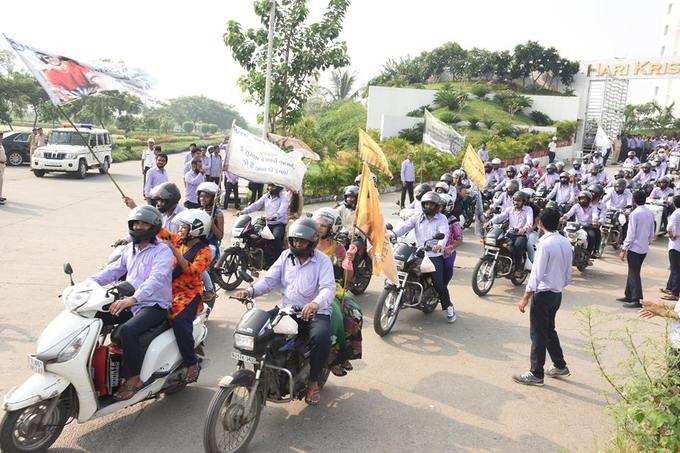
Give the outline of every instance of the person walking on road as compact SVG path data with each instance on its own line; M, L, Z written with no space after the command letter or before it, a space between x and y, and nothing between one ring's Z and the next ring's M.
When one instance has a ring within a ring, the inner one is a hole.
M552 139L549 144L548 147L548 151L549 163L553 163L555 159L556 155L557 145L557 141L556 137L552 137Z
M538 227L545 233L538 242L535 258L523 297L518 303L519 312L524 313L530 300L530 306L531 369L523 374L514 375L513 380L519 384L537 386L542 386L544 382L544 374L554 378L561 378L569 376L570 372L566 364L558 335L555 329L555 318L561 304L563 288L571 283L572 249L569 240L559 234L557 230L560 220L560 212L553 208L546 208L539 216ZM549 354L554 367L544 373L546 350Z
M3 196L3 189L4 173L6 165L7 158L5 150L2 144L3 132L0 132L0 205L5 204L6 200Z
M627 308L641 308L640 301L643 297L642 285L640 275L641 267L649 250L649 246L654 237L654 216L650 210L645 206L646 198L646 193L642 190L638 190L633 193L633 200L634 208L629 217L627 234L620 255L621 262L627 259L628 265L628 273L624 297L616 299L621 302L624 302L623 306Z
M195 209L200 207L197 190L198 186L205 181L205 180L202 168L202 158L197 155L191 163L191 170L185 173L184 178L186 190L186 199L184 205L187 209Z
M147 148L142 151L141 158L141 164L143 176L143 187L146 183L146 174L150 168L154 167L155 163L156 154L154 149L155 145L155 141L152 137L147 140Z
M155 167L148 171L145 179L144 192L144 197L150 205L151 203L151 192L153 188L169 180L165 167L168 161L168 156L160 151L155 159Z
M409 199L409 203L412 203L414 199L414 193L415 171L414 165L412 160L413 156L410 152L406 157L406 158L401 164L401 180L402 182L401 199L400 207L403 208L405 200L406 193L408 192Z

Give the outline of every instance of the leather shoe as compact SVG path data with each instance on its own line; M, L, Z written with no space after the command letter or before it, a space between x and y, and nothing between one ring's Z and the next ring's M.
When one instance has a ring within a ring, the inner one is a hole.
M632 300L625 297L623 297L615 299L620 302L628 303L632 302Z
M637 309L638 308L642 308L642 305L638 302L640 301L630 301L632 302L627 302L623 304L623 307L626 308L633 308Z

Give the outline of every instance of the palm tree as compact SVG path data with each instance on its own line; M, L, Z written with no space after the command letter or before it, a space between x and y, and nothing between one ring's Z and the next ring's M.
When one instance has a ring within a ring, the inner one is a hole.
M357 73L347 70L342 70L338 69L331 72L331 88L324 88L324 92L330 97L332 102L345 99L353 99L357 97L359 93L359 90L353 91L353 87L357 80Z

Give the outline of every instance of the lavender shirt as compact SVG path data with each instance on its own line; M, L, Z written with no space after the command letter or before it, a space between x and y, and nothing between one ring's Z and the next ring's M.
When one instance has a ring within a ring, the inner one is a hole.
M640 254L646 254L649 250L649 246L654 238L654 215L645 205L636 207L629 216L627 235L622 247L625 250L631 251Z
M445 235L443 239L437 242L442 248L446 245L449 233L449 226L447 218L443 214L437 213L430 219L423 213L417 213L412 216L401 226L394 231L395 236L402 236L415 229L416 244L420 247L424 246L427 242L432 240L437 233L442 233ZM430 251L426 253L430 257L442 256L442 253L437 253Z
M491 207L494 208L501 207L503 210L513 206L513 202L512 197L511 197L506 193L508 192L502 192L497 198L492 201Z
M680 209L677 209L669 216L668 221L667 231L669 234L668 249L671 250L671 249L680 252ZM673 233L676 237L673 241L670 238L670 233Z
M201 183L205 181L204 175L201 173L195 173L192 169L191 171L186 172L184 178L186 185L186 200L194 203L198 203L197 188Z
M209 175L214 178L219 178L221 172L222 166L222 160L221 156L217 155L213 155L211 156L210 157L210 168Z
M560 183L554 186L552 190L547 197L549 199L554 199L558 204L562 204L572 202L574 199L574 187L570 184L562 185L564 184Z
M148 170L146 175L146 179L144 187L144 197L149 198L150 194L152 188L169 180L166 172L155 167Z
M619 210L623 209L628 206L632 205L632 192L628 189L624 189L623 193L619 194L615 190L609 193L604 196L603 201L609 209L615 209Z
M569 211L564 215L565 218L570 219L575 215L575 221L579 223L581 226L585 226L592 225L593 221L598 219L598 213L594 209L592 205L589 205L586 209L582 208L579 203L573 205Z
M485 148L480 148L478 151L478 155L482 162L487 162L489 159L489 154L487 149Z
M539 185L543 184L550 189L552 189L557 181L559 181L559 176L556 172L552 174L546 173L544 175L540 177L538 181L536 183L536 187L541 186Z
M181 212L185 209L182 205L178 203L172 213L168 214L162 213L162 226L167 230L173 233L179 233L180 226L172 222L176 215Z
M650 194L650 198L655 199L659 199L665 201L670 201L668 200L673 198L674 190L669 187L663 190L659 187L655 187Z
M256 297L270 292L275 289L280 287L282 296L281 303L283 307L292 306L302 307L309 303L314 302L319 305L318 314L331 315L331 303L335 296L335 282L332 262L327 256L318 250L315 250L314 254L301 265L298 259L292 256L290 250L285 250L267 272L264 278L255 283L250 290L252 296Z
M523 228L527 230L533 227L533 210L527 206L523 206L519 211L513 206L507 208L502 212L494 216L491 220L493 224L500 224L509 219L509 228L519 229Z
M640 162L638 158L636 157L631 158L629 157L630 158L626 158L623 164L623 166L629 166L633 167L639 164Z
M401 182L415 182L415 171L414 164L409 159L405 159L401 165Z
M637 182L643 185L654 181L655 177L655 172L651 170L648 174L643 172L645 171L641 170L633 177L632 182Z
M289 202L288 198L281 194L277 197L273 197L269 194L266 194L254 203L245 208L242 212L242 214L246 214L261 210L264 208L265 215L267 218L267 224L272 225L286 223L286 213ZM275 220L269 220L271 216L276 216Z
M572 270L572 247L568 239L555 232L548 232L539 239L530 275L527 283L525 292L541 292L550 291L559 293L571 282Z
M138 302L130 308L135 315L141 308L156 305L168 309L172 302L172 291L171 287L174 256L172 252L168 246L162 243L152 243L142 250L138 250L136 245L130 243L126 246L118 260L108 265L100 272L89 278L101 285L110 284L126 274L126 279L135 289L134 297Z

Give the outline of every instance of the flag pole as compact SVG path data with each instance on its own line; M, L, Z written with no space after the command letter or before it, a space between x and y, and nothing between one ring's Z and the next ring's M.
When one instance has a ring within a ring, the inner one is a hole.
M55 104L58 110L76 132L85 144L95 160L99 165L100 170L103 168L102 163L93 150L90 145L88 140L86 140L84 136L81 132L62 108L60 105ZM105 174L109 177L111 181L122 196L125 197L125 193L124 193L119 185L111 175L108 168L105 168Z
M231 149L231 135L233 135L233 129L235 122L234 118L230 131L230 135L229 148L225 154L225 160L220 171L220 175L218 179L218 191L214 200L211 214L211 218L214 216L216 207L219 202L219 197L222 187L224 172L228 170L228 159L229 153ZM228 199L224 201L228 204ZM237 201L235 196L235 198L235 204ZM227 195L225 191L225 198ZM225 164L227 165L225 170ZM219 145L218 150L219 152Z

